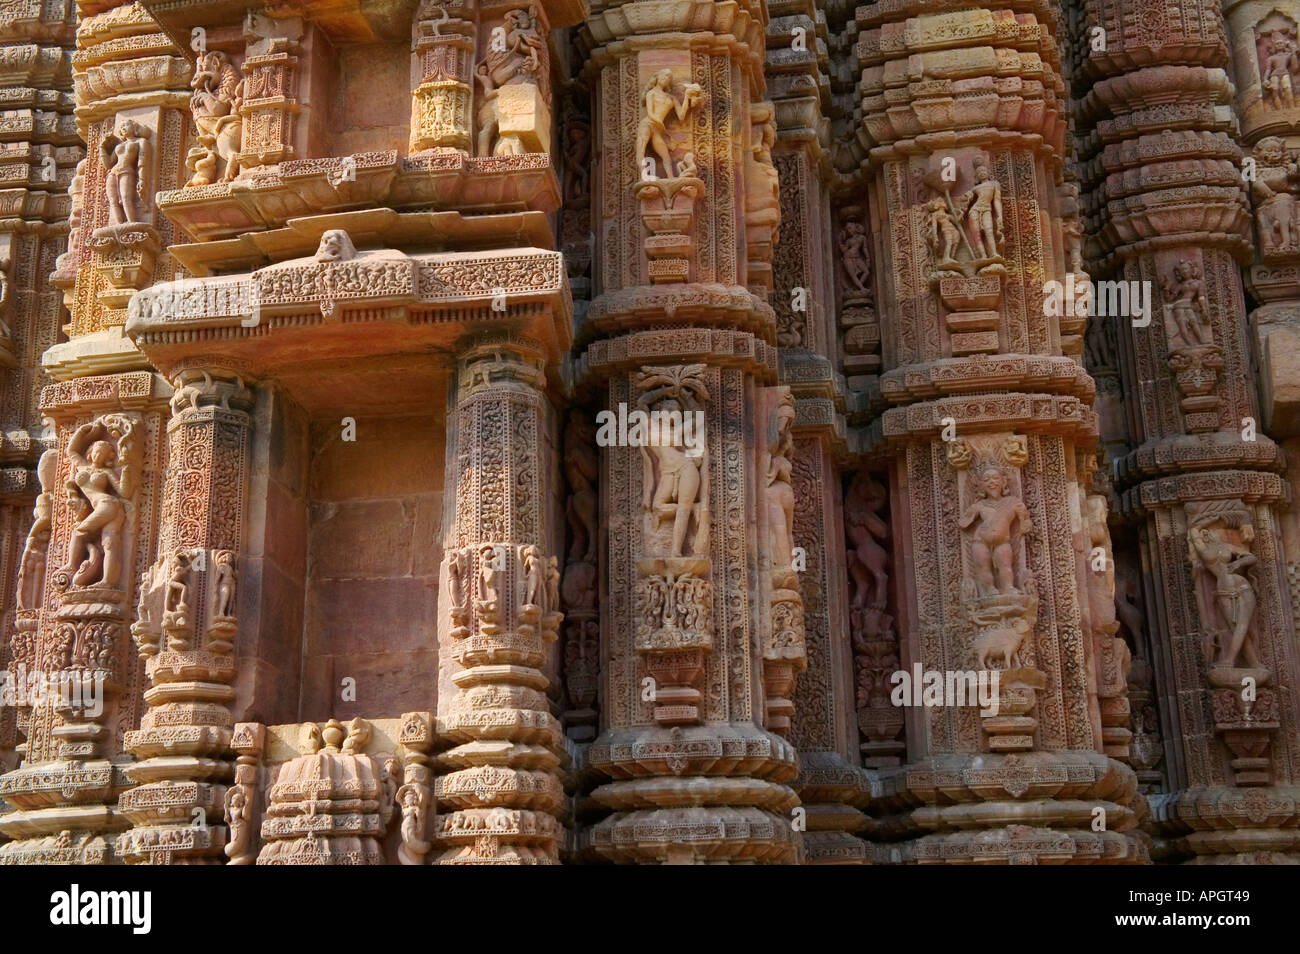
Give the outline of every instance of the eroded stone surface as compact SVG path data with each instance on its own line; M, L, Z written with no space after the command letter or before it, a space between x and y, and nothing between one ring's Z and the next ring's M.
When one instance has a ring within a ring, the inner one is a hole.
M1289 505L1300 456L1300 106L1295 0L1197 0L1156 16L1147 1L970 4L460 0L274 5L57 2L14 5L0 21L6 177L0 226L0 513L7 606L0 655L14 690L41 676L58 691L6 699L0 717L0 862L57 864L1056 863L1297 862L1300 697L1296 693L1300 526Z

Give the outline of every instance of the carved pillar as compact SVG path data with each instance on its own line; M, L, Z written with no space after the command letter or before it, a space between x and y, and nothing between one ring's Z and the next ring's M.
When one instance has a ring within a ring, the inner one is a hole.
M791 823L795 750L777 731L787 731L795 675L804 667L802 597L790 571L791 451L784 396L765 390L775 378L775 320L766 297L779 218L778 183L771 156L775 128L771 103L762 103L762 5L733 18L719 6L696 11L657 9L651 20L634 27L617 4L597 5L581 34L596 137L593 216L599 227L582 373L606 395L595 441L602 447L601 522L607 529L601 601L602 732L588 752L589 765L608 779L592 797L611 814L590 828L590 846L613 861L790 861L798 848Z
M242 171L275 164L299 157L297 145L298 87L300 68L299 54L305 25L298 18L274 19L251 12L244 21L244 35L248 45L241 67L244 77L240 113L242 117L242 138L238 162Z
M142 368L146 364L122 334L128 298L156 278L172 278L178 268L165 248L174 240L173 226L154 208L154 193L178 187L184 167L185 142L190 125L191 66L141 6L124 16L113 8L81 20L75 76L78 124L89 149L72 188L74 211L68 250L60 259L53 280L61 288L71 313L69 335L86 338L79 349L54 349L45 356L45 367L61 377L87 373L79 358L99 373L112 368ZM97 360L93 363L85 357L89 350Z
M934 13L877 4L858 8L861 114L878 305L882 310L882 395L891 406L865 438L870 458L888 460L894 564L903 579L898 608L902 671L955 687L959 676L996 686L996 707L983 708L969 695L907 693L907 762L899 768L880 767L881 793L871 804L893 860L920 863L1118 862L1136 859L1133 772L1103 753L1092 645L1086 627L1087 578L1079 561L1083 517L1075 455L1096 445L1092 385L1077 359L1082 319L1045 301L1048 281L1064 283L1075 273L1062 220L1069 210L1060 190L1065 128L1054 19L998 7ZM1091 823L1100 808L1106 830Z
M794 491L794 545L799 548L793 567L801 595L806 667L791 698L794 709L789 737L800 751L800 774L794 786L805 809L803 843L808 864L862 863L869 848L855 835L867 822L860 809L866 802L869 786L858 749L852 701L851 660L844 565L839 469L846 452L844 379L837 374L841 344L836 315L844 322L854 317L849 308L836 308L837 266L833 256L831 205L825 173L828 166L829 122L822 113L828 98L825 16L809 0L783 0L768 5L772 18L766 26L765 72L777 131L772 161L779 175L780 229L772 254L773 291L769 299L776 313L780 379L794 397L792 483ZM870 287L869 263L859 260L844 266L854 268L857 292Z
M130 627L153 688L144 694L150 707L137 730L125 733L124 745L140 762L126 771L139 785L122 796L118 808L136 827L118 839L118 852L130 863L224 863L228 829L221 823L234 770L230 755L235 668L232 652L238 629L238 579L250 461L251 394L237 375L216 370L192 369L178 374L168 430L169 454L157 558L142 579L136 622Z
M61 295L49 278L57 255L65 248L71 202L68 192L76 164L85 156L73 113L71 63L77 18L76 4L69 0L46 3L28 3L9 7L0 26L0 48L6 65L0 91L4 101L3 218L0 222L0 434L0 532L7 543L0 558L0 669L17 663L11 652L30 647L43 581L49 510L37 479L37 463L49 444L40 435L39 390L44 381L40 366L40 354L58 339L59 328L67 318L60 306ZM15 767L20 728L29 710L0 705L0 772ZM23 603L23 590L32 598ZM33 523L34 497L38 506Z
M258 809L262 768L261 763L266 741L266 727L258 723L237 723L233 728L230 747L237 755L233 781L226 791L223 819L227 827L227 838L223 851L228 859L227 864L241 866L255 863L257 855L255 835L260 815Z
M133 784L124 771L127 760L119 756L122 738L138 720L142 673L129 648L128 628L139 571L151 560L152 530L158 518L157 459L166 386L157 376L144 372L60 382L44 389L41 409L54 421L57 457L47 460L51 487L62 491L53 507L46 569L33 629L21 655L30 662L29 684L42 686L27 718L24 757L19 767L0 778L0 793L13 807L0 826L14 841L0 847L0 863L107 863L115 859L112 835L127 824L116 808L117 796Z
M450 16L446 7L422 3L412 24L412 103L410 153L434 149L455 150L468 155L471 135L471 77L474 48L474 24L468 19Z
M546 393L541 356L525 343L508 341L469 348L459 358L454 417L449 417L448 468L449 508L440 589L439 632L443 663L438 697L440 734L454 745L438 757L447 771L433 782L439 813L436 832L439 864L557 864L564 796L558 772L563 746L560 724L551 713L546 692L555 669L555 644L562 621L557 544L560 536L551 510L557 427Z
M1295 857L1297 731L1296 647L1277 507L1286 497L1280 449L1259 430L1257 403L1251 380L1240 265L1251 261L1247 185L1260 208L1264 270L1258 276L1261 297L1270 298L1269 257L1281 248L1268 226L1289 173L1272 144L1259 143L1252 183L1243 177L1223 16L1218 0L1200 0L1157 22L1139 16L1140 5L1087 3L1087 27L1103 30L1106 43L1088 49L1085 114L1095 121L1088 164L1103 214L1098 237L1116 276L1152 296L1151 320L1120 320L1118 327L1132 450L1116 465L1122 512L1140 521L1156 689L1170 704L1163 714L1170 793L1150 797L1155 827L1168 840L1159 850L1204 862L1281 860ZM1290 41L1246 36L1247 5L1236 6L1237 64L1249 136L1260 136L1270 128L1252 99L1260 96L1260 64L1242 55L1248 42L1260 50ZM1275 95L1285 98L1281 74L1274 71Z
M412 712L403 714L399 738L403 752L403 786L396 791L396 803L401 812L401 844L398 850L399 861L404 865L416 866L425 864L425 858L432 845L429 838L434 807L429 751L434 741L434 718L430 712Z

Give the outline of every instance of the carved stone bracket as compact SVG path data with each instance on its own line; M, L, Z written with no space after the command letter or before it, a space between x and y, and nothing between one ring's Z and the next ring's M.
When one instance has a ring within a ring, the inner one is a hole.
M692 237L695 220L695 205L704 195L705 183L699 178L683 174L672 178L648 178L636 184L633 189L640 202L640 213L643 226L649 233L644 242L645 253L649 260L648 277L653 284L686 282L689 278L693 242Z
M711 561L705 558L650 558L639 561L640 577L637 594L637 620L635 647L646 659L647 670L652 680L654 721L664 725L692 723L700 720L701 683L705 657L713 648Z

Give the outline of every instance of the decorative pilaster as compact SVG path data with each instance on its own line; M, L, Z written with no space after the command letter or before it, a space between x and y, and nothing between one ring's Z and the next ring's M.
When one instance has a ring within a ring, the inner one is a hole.
M30 654L29 677L38 680L47 692L29 710L23 761L17 769L0 777L0 794L14 806L0 826L13 841L0 847L1 863L107 863L115 860L112 834L127 825L116 809L117 796L132 785L119 752L124 734L138 719L141 671L129 650L128 630L138 569L148 562L159 491L155 466L165 385L151 373L137 373L57 383L45 389L41 407L55 423L57 457L49 461L51 485L65 490L53 508L45 579L24 659Z
M0 50L4 64L0 90L4 111L0 165L0 394L0 533L6 542L0 564L0 666L17 675L19 664L32 673L36 617L44 586L44 554L48 543L50 510L63 497L60 489L39 486L38 462L50 444L41 434L39 391L45 381L40 368L41 353L58 339L59 328L65 321L59 289L49 280L56 258L66 245L71 201L68 192L77 165L86 153L76 129L70 67L77 15L74 0L8 6L0 23ZM4 705L0 709L0 771L14 767L30 709Z
M1084 52L1083 111L1092 124L1087 164L1099 214L1098 238L1113 276L1150 291L1151 322L1120 320L1118 331L1133 450L1117 462L1122 514L1139 521L1155 690L1171 703L1163 713L1169 792L1150 797L1155 829L1167 839L1161 851L1205 863L1294 859L1299 700L1292 684L1297 661L1279 514L1286 495L1280 449L1261 430L1246 331L1240 266L1252 259L1247 192L1256 198L1264 269L1257 275L1260 298L1270 299L1279 285L1266 274L1286 244L1274 221L1286 202L1288 171L1276 143L1261 139L1249 164L1237 144L1233 78L1239 79L1237 103L1250 141L1278 127L1268 110L1285 106L1285 82L1267 62L1275 30L1253 37L1250 10L1263 17L1264 5L1232 4L1235 36L1224 35L1224 7L1216 0L1197 0L1153 31L1141 21L1138 3L1086 4L1087 28L1104 31L1106 43ZM1237 73L1226 70L1235 49ZM1277 810L1245 809L1266 802Z
M523 342L507 341L468 348L460 356L447 446L449 507L441 584L439 633L444 669L438 716L441 737L453 745L437 756L442 773L434 781L434 796L440 808L435 837L439 864L557 864L564 796L559 774L563 746L560 722L551 714L547 694L563 615L560 594L561 576L555 551L559 535L546 502L552 493L557 427L547 398L540 355Z
M648 20L624 17L624 4L596 4L578 42L589 53L583 76L592 93L595 169L592 210L598 230L581 378L605 398L596 442L602 446L601 514L605 537L601 613L602 732L587 752L590 767L608 778L591 795L609 814L590 828L591 848L618 862L791 861L798 849L792 818L795 751L777 731L788 731L796 676L806 663L802 594L790 566L793 513L791 406L765 390L775 382L775 316L767 301L780 219L773 104L764 101L761 56L766 12L761 4L731 13L722 7L654 8Z
M412 35L412 103L410 149L412 154L426 150L453 150L469 154L472 124L471 102L472 94L471 79L474 51L474 24L468 19L450 16L448 8L429 3L422 3L413 22Z
M277 165L300 155L295 144L295 129L300 108L298 103L299 51L304 28L301 20L294 18L280 20L250 13L244 21L244 36L247 42L246 54L240 67L244 75L242 100L239 109L242 119L241 149L238 159L241 170Z
M915 3L858 7L861 125L875 284L881 339L880 393L891 406L866 436L868 458L889 470L892 565L904 576L897 610L901 669L945 682L968 673L996 688L996 707L955 696L906 709L907 764L878 769L882 792L871 804L891 860L918 863L1086 863L1136 860L1133 772L1103 752L1092 644L1086 629L1087 580L1079 560L1083 519L1075 457L1096 443L1092 381L1078 364L1080 319L1046 301L1047 281L1063 282L1078 267L1065 224L1072 209L1061 189L1065 126L1054 17L997 7L939 12ZM872 651L888 653L887 625L872 613ZM862 259L851 229L842 245ZM1105 818L1104 831L1092 824L1096 807ZM897 740L880 725L881 744Z
M136 622L130 627L153 688L144 694L150 708L138 729L125 734L124 747L141 761L126 771L140 786L123 795L118 807L136 826L118 839L118 852L130 863L224 863L228 831L222 822L235 769L230 760L235 667L232 653L238 630L239 569L249 465L252 395L237 375L214 370L198 369L180 372L172 402L163 522L158 537L158 557L142 579Z

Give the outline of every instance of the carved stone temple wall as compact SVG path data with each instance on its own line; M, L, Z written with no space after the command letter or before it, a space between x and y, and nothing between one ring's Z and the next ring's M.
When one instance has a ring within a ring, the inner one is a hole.
M1300 361L1300 3L1295 0L1075 0L832 2L809 0L294 0L2 0L0 31L0 864L1276 864L1300 862Z

